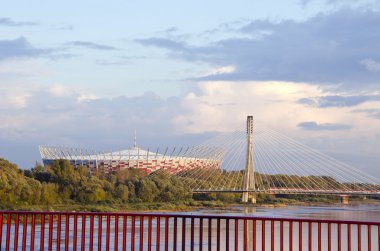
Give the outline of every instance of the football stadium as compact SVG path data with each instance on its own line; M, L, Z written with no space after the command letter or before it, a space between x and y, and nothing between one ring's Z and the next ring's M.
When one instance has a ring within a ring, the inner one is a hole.
M39 146L39 150L44 166L50 166L54 160L64 159L69 161L75 167L84 166L88 168L92 171L96 170L105 173L113 172L127 168L134 168L143 170L148 174L161 169L173 174L187 170L199 168L210 169L220 169L220 165L223 153L220 149L199 147L172 149L166 148L160 154L159 149L153 151L145 150L135 145L125 150L110 152L98 152L93 150L65 147Z

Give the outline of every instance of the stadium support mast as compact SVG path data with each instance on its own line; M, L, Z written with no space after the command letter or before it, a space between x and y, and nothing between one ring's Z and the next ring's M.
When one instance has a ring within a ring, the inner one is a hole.
M243 185L242 202L247 203L251 198L251 203L256 203L255 183L254 174L254 169L253 148L252 146L253 142L253 116L247 116L247 146L246 165L243 180Z
M137 138L136 129L134 132L134 148L138 147L137 146Z

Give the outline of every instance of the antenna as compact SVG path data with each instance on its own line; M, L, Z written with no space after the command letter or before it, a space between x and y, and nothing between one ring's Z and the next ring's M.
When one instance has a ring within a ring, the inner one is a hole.
M137 146L137 142L136 129L134 132L134 148L138 147Z

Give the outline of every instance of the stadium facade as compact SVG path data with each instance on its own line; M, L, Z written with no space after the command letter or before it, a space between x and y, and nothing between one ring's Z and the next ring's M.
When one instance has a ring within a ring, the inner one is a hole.
M90 150L65 147L58 147L40 146L39 151L44 165L48 166L52 164L53 160L64 159L68 160L74 167L85 166L92 171L99 171L102 173L107 173L129 168L135 168L143 170L148 174L161 169L173 174L187 170L196 168L219 169L223 154L220 150L214 149L204 149L197 147L184 149L182 148L176 153L175 148L170 152L167 147L164 153L159 153L158 149L154 152L142 149L136 146L125 150L113 152L104 152L100 153Z

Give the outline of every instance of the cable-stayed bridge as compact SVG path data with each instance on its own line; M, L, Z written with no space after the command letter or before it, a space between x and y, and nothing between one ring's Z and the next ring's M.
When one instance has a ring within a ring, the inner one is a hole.
M135 145L130 149L114 152L99 152L91 150L63 147L40 147L41 156L45 165L50 165L55 159L68 159L72 165L77 167L83 165L91 169L107 173L127 168L136 168L144 170L150 175L175 175L185 183L194 193L225 192L242 193L242 202L250 201L255 202L256 195L260 193L271 194L314 194L339 195L346 199L351 195L380 195L380 180L300 143L280 133L258 125L254 122L252 116L248 116L245 130L232 132L222 133L195 147L168 148L158 149L156 151L144 150Z
M175 175L182 177L195 193L210 192L235 192L243 194L242 201L246 202L250 199L255 202L256 194L260 193L273 194L320 194L345 196L354 195L380 195L380 184L379 180L335 159L272 130L260 128L254 124L252 116L247 117L247 132L241 131L223 133L199 146L203 156L209 155L210 159L219 158L221 165L218 169L206 169L202 168L186 170Z

